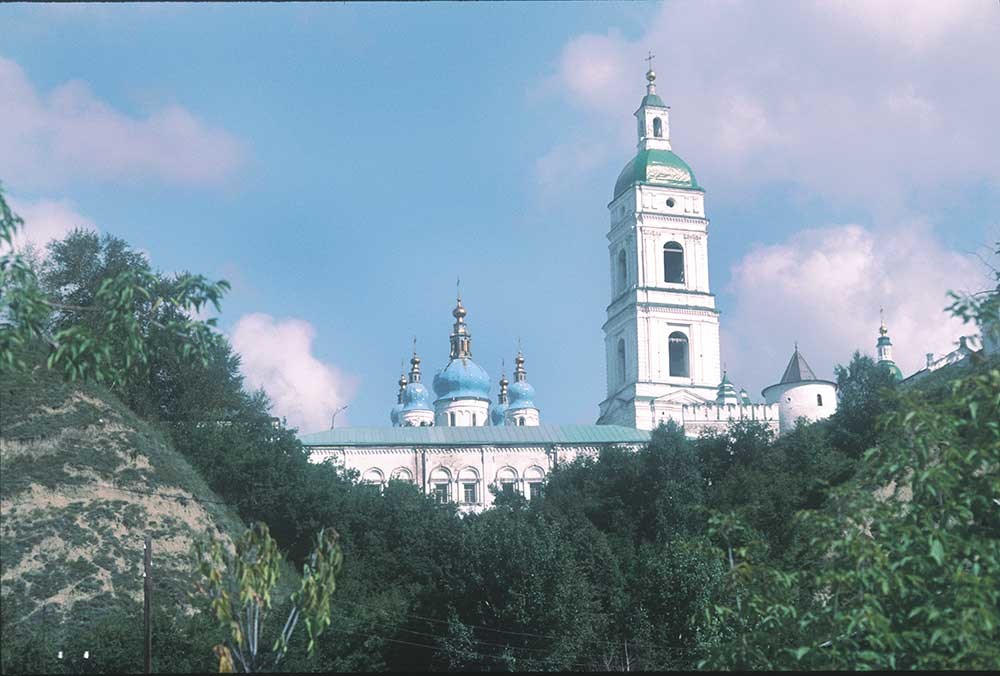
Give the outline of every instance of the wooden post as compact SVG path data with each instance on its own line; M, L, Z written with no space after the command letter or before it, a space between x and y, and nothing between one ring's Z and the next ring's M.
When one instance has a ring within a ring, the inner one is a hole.
M143 589L144 649L144 674L152 674L151 663L152 654L151 635L151 594L152 590L151 567L151 538L147 536L144 543L144 569L143 576L144 580Z

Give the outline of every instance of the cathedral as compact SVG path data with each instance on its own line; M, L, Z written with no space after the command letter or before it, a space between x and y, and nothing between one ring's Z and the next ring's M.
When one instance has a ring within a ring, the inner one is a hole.
M762 390L763 401L753 401L745 389L737 389L720 365L720 313L709 285L709 221L706 215L706 195L689 166L672 150L669 108L656 92L656 73L647 71L646 93L637 110L637 151L617 178L609 208L610 226L607 232L611 298L604 325L607 389L594 425L553 425L543 421L544 396L536 398L521 350L515 357L512 383L501 373L494 399L490 375L474 361L469 314L459 294L454 310L448 363L433 376L430 390L423 381L420 358L414 349L408 373L401 374L389 427L333 429L300 437L316 463L327 460L357 471L364 482L380 487L390 480L407 480L442 502L455 502L463 512L485 510L499 491L515 491L530 499L543 489L545 478L557 465L611 446L637 450L649 441L651 429L672 419L691 437L726 428L732 421L757 420L779 434L793 428L798 419L815 420L830 416L837 408L836 383L817 377L796 345L780 380ZM891 343L883 322L877 344L878 360L900 377L891 355Z

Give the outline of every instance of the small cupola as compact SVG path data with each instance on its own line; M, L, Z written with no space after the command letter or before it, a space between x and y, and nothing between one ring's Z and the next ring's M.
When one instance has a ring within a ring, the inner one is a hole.
M635 114L638 124L638 147L640 151L652 149L659 150L671 150L669 127L669 108L656 92L656 75L652 68L653 55L651 53L647 59L649 66L646 74L647 86L647 92Z

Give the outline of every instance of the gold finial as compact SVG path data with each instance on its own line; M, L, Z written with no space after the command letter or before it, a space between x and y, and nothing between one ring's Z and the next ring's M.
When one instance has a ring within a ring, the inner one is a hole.
M879 331L880 335L885 336L887 333L887 328L885 324L884 317L884 309L880 307L880 326Z
M421 375L420 372L420 367L421 359L417 356L416 349L416 337L413 337L413 353L410 362L411 366L410 375L410 381L414 383L419 383Z
M453 331L450 338L451 344L450 359L460 358L465 359L471 357L471 335L464 320L467 314L467 310L462 305L460 295L456 305L452 313L455 319L453 327Z
M520 347L520 338L519 341L519 347L517 355L515 358L515 372L514 370L515 381L522 382L526 379L526 372L524 368L524 364L525 360Z

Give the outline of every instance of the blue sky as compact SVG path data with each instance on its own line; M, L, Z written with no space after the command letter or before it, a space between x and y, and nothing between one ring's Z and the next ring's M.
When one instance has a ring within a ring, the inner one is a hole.
M735 3L488 3L71 6L1 6L0 178L39 242L73 224L91 225L144 249L158 268L202 272L234 283L219 322L244 355L248 380L269 390L279 413L312 432L336 405L350 403L341 424L387 425L400 365L415 335L427 373L445 366L456 276L469 314L475 358L496 380L502 358L510 365L520 337L546 422L593 422L604 391L602 323L609 294L606 205L617 173L634 153L633 113L644 91L642 55L654 51L661 93L672 107L673 144L707 190L712 283L723 313L723 350L731 378L755 393L779 376L796 339L816 371L826 376L857 347L871 352L882 304L905 372L919 368L926 351L945 352L963 328L941 315L944 289L981 286L983 268L971 254L996 239L1000 220L1000 86L1000 9L993 3L852 5Z

